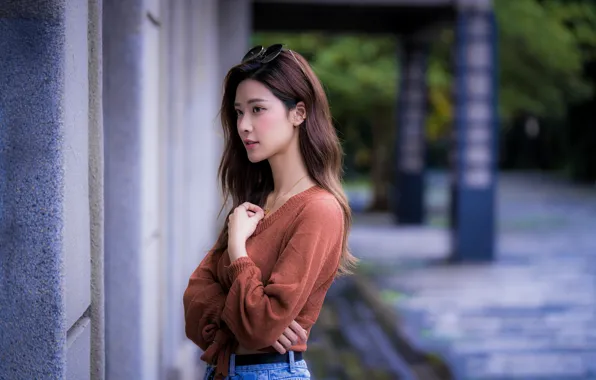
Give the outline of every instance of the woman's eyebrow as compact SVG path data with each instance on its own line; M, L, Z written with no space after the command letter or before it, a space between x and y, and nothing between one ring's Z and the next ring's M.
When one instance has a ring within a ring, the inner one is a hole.
M256 98L248 100L247 104L251 104L261 102L268 102L266 101L268 100L259 98ZM234 103L234 106L241 106L242 104L238 102Z

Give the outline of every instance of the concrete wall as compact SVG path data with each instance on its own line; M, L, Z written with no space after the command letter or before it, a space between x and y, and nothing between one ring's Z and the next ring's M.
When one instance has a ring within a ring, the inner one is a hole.
M223 74L248 49L250 2L246 0L206 1L108 0L72 1L54 0L41 3L30 1L2 3L0 10L0 224L0 378L135 379L194 379L201 376L198 350L184 335L182 297L189 275L215 239L219 198L215 176L221 148L218 114Z

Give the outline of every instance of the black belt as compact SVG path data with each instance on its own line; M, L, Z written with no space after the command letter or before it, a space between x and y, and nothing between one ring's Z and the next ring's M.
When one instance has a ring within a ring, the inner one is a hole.
M274 353L264 353L261 354L236 355L235 360L235 365L238 366L254 365L263 364L286 363L290 363L289 355L288 353L284 354ZM294 352L294 360L298 361L302 360L302 352Z

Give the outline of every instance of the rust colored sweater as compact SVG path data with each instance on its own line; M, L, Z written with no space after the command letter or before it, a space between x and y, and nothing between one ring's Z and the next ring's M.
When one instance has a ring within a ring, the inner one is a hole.
M239 345L247 349L269 352L276 352L271 346L294 319L309 333L318 317L326 294L336 275L343 247L344 219L343 211L334 196L319 187L313 187L292 197L276 211L261 221L255 232L246 242L247 256L230 263L227 251L222 254L208 253L191 276L184 297L186 335L205 351L202 357L204 361L217 365L218 378L227 375L229 358ZM291 347L295 351L306 351L306 343Z

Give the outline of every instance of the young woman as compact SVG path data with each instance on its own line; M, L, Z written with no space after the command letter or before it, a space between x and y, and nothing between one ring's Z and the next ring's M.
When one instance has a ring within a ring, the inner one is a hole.
M191 276L184 297L186 333L204 352L201 358L209 364L205 379L306 379L311 377L302 356L310 329L317 319L327 291L337 274L347 273L356 260L347 250L346 240L351 221L350 210L340 182L342 151L331 120L329 106L323 88L307 62L302 56L277 44L266 49L259 46L250 50L239 64L231 69L225 79L221 113L225 145L219 169L221 183L226 201L231 198L233 207L215 245Z

